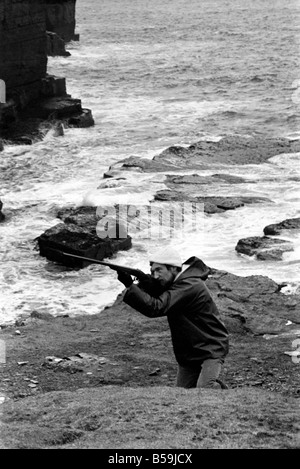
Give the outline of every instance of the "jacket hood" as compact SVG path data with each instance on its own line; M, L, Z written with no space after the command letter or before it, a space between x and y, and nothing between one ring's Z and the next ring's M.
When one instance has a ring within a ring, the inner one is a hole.
M211 270L202 260L195 256L192 256L182 264L186 264L190 265L179 275L179 279L192 277L197 277L204 281L207 279L209 274L210 274Z

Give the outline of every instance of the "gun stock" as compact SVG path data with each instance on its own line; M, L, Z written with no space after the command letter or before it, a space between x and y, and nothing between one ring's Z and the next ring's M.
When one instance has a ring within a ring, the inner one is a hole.
M93 263L102 265L107 266L113 270L117 271L124 272L138 279L141 279L147 275L142 271L140 269L136 269L124 266L94 259L77 255L64 252L60 251L62 255L75 258Z

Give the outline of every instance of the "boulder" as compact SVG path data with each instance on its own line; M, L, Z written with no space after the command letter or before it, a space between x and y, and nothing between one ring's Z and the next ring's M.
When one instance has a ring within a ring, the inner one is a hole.
M288 241L276 238L270 238L266 236L260 237L256 236L254 237L245 238L239 240L235 248L238 253L244 254L248 256L252 256L256 255L256 258L260 260L282 260L282 256L284 252L293 251L293 244Z
M37 319L45 321L52 321L54 318L54 316L47 312L43 311L33 310L30 315L31 318L33 319Z
M74 258L64 256L61 252L65 252L102 261L105 258L110 257L118 251L130 249L132 245L130 235L125 238L111 238L113 237L100 238L97 234L96 228L100 218L96 215L96 207L80 207L78 208L61 210L57 215L65 222L57 225L45 231L42 235L37 238L40 254L48 259L70 267L76 267L83 268L91 263Z
M296 230L300 230L300 218L294 218L292 219L287 219L279 223L273 224L271 224L265 227L263 231L265 235L279 235L285 230L292 230L292 231Z

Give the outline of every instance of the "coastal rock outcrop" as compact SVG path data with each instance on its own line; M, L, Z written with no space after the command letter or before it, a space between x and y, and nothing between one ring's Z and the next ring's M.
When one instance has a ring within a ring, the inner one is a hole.
M244 277L237 276L228 272L211 269L211 274L206 283L213 296L224 319L228 328L232 332L237 332L243 330L251 332L255 334L276 334L280 332L292 332L293 325L300 325L300 310L299 295L286 295L281 292L282 286L265 276L256 275Z
M47 74L47 50L46 15L50 25L52 16L48 11L59 10L62 17L62 22L57 22L57 28L61 30L63 40L69 40L74 38L75 19L75 0L69 0L53 2L37 1L24 2L23 0L2 0L0 7L0 41L1 45L0 64L0 78L6 89L5 98L0 105L0 133L3 140L24 143L28 143L43 138L44 133L41 129L44 119L48 118L52 112L60 118L60 114L64 114L75 119L70 125L75 126L86 126L94 123L89 110L82 109L80 100L73 100L66 92L64 78L53 77L49 78ZM61 110L66 105L66 111Z
M132 156L117 163L110 167L104 177L111 177L113 170L117 169L123 171L159 172L181 170L202 170L211 169L211 163L218 163L234 165L253 164L259 164L274 156L284 153L292 153L300 151L300 142L282 138L272 138L237 136L228 136L216 141L200 141L193 144L188 147L174 146L168 148L156 156L151 160ZM233 183L235 178L228 174L227 181ZM218 177L225 180L224 175L213 175L214 178Z
M253 256L255 255L258 260L282 260L283 253L286 252L293 251L293 244L288 241L276 238L270 238L266 236L261 237L256 236L252 237L246 238L239 240L236 246L236 251L242 254L249 256Z
M26 2L22 0L5 0L1 2L0 11L0 41L1 45L0 66L0 78L6 83L6 102L7 106L3 106L5 112L7 107L12 106L12 100L23 107L31 100L39 97L41 80L46 75L47 67L45 13L45 3L36 1Z
M70 52L65 49L66 43L72 40L77 42L79 39L79 34L75 34L76 18L76 0L45 0L46 4L45 13L46 11L47 46L47 56L71 56Z
M284 153L293 153L300 150L300 142L282 138L274 138L227 136L216 142L208 141L200 141L191 145L187 148L181 147L170 147L158 155L154 157L154 161L169 164L179 165L188 168L196 168L200 165L219 162L229 164L259 164L274 156Z
M61 38L55 33L48 31L47 32L47 55L50 56L62 56L67 57L71 55L70 52L67 51L65 47L65 41Z
M289 231L300 231L300 218L293 218L291 219L287 219L281 222L273 224L271 224L265 227L263 231L265 235L278 235L282 234L282 232L286 230Z
M58 36L66 42L73 40L79 40L79 35L75 33L76 19L76 0L46 0L46 30L57 34Z
M97 232L97 225L100 219L97 213L96 207L80 207L76 208L70 208L59 211L57 216L63 220L63 224L62 222L47 230L37 238L38 247L41 255L52 261L58 262L66 266L81 268L87 266L89 262L74 258L66 257L61 253L64 252L94 259L99 260L110 257L118 251L130 249L132 245L130 236L122 238L110 237L100 238Z

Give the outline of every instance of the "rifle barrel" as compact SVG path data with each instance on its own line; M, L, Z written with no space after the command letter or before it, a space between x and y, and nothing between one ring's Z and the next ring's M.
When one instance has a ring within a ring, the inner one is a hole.
M145 275L140 269L136 269L125 266L120 265L107 262L98 260L91 258L81 256L64 252L62 251L57 251L60 252L65 256L76 258L90 262L110 267L112 270L125 272L133 276L138 278Z

